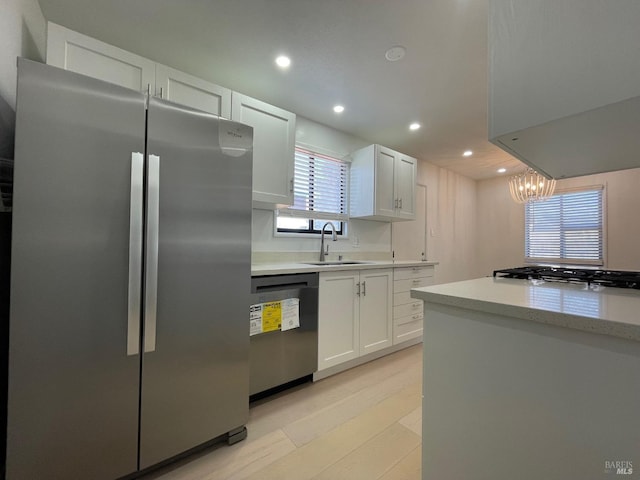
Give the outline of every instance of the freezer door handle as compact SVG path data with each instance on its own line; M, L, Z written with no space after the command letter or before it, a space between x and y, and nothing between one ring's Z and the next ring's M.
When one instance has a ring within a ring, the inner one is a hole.
M140 319L141 297L142 252L143 232L143 193L144 157L142 153L132 151L131 158L130 212L129 249L128 309L127 332L127 356L140 354Z
M145 284L144 331L144 353L155 351L156 345L157 290L158 270L158 247L159 225L159 178L160 158L156 155L148 155L148 161L147 194L146 259Z

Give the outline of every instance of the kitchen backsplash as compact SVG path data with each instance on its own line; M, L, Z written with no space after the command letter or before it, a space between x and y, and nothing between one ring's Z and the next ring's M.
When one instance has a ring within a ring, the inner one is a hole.
M337 242L330 241L330 235L326 236L325 241L328 241L330 254L342 254L351 258L362 253L387 255L391 259L391 223L350 219L348 225L348 233L347 238L339 238ZM278 252L319 253L320 243L320 237L305 238L297 236L274 235L273 211L253 209L252 238L252 252Z
M292 263L297 263L313 261L318 261L319 252L254 252L252 254L252 264ZM391 252L351 252L349 253L331 252L326 260L338 260L338 255L343 255L344 259L353 260L384 261L391 260Z

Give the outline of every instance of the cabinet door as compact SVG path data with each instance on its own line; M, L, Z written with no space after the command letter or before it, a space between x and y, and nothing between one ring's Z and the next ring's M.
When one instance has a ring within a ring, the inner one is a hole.
M167 100L201 110L228 119L231 115L231 90L225 88L161 64L156 64L156 95Z
M295 114L233 91L232 96L232 120L252 126L254 130L253 171L253 195L254 207L271 208L278 205L293 205L294 146L295 134Z
M360 273L360 355L364 355L387 347L392 345L392 304L393 274L391 269L384 270L373 270Z
M395 210L397 197L394 192L394 186L395 164L398 153L385 147L379 146L376 150L375 168L376 184L375 196L376 208L376 214L379 215L393 217L395 214Z
M322 370L355 358L359 357L359 305L357 293L357 285L360 275L356 272L337 272L332 274L320 274L319 284L318 327L318 370Z
M416 172L416 161L414 158L399 154L396 160L395 167L395 185L396 197L398 201L398 207L395 215L399 218L410 220L415 218L415 194Z
M154 91L155 63L145 58L70 30L49 21L48 25L47 48L47 64L68 70L115 84L141 92Z

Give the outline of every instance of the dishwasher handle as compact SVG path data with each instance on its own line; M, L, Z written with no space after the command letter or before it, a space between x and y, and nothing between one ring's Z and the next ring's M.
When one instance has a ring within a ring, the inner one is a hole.
M273 292L287 290L296 290L308 288L318 288L319 282L319 277L318 273L305 273L301 274L292 274L261 276L256 276L251 279L251 292L254 294L258 293Z
M257 285L254 289L255 293L261 292L278 291L294 289L305 288L312 288L308 282L301 282L297 283L287 283L277 284Z

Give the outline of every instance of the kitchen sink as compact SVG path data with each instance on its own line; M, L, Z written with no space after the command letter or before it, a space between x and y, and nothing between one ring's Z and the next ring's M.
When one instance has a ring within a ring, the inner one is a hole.
M345 260L341 260L339 261L334 261L312 262L305 262L305 264L310 265L319 266L342 265L368 264L370 264L374 262L361 261Z

